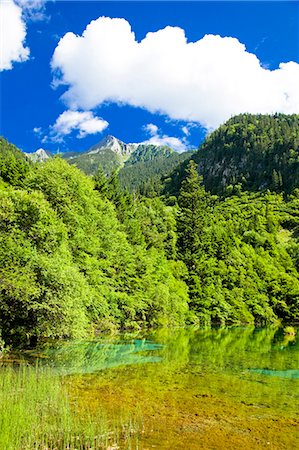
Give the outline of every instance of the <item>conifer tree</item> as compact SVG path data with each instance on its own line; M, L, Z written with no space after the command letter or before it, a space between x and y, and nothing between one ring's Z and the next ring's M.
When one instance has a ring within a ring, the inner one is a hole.
M202 254L202 250L204 234L204 229L207 219L208 204L207 203L207 194L202 184L202 178L198 175L196 163L191 159L186 169L186 177L182 184L179 194L178 201L179 208L177 220L177 227L178 239L177 241L179 258L183 260L187 267L189 273L187 282L189 289L190 304L190 309L197 310L199 313L201 309L201 293L202 295L201 280L199 275L200 269L200 261Z
M178 236L178 242L179 254L186 264L189 270L194 270L196 266L196 261L199 257L200 243L203 228L206 221L207 199L207 195L203 186L201 177L198 174L196 169L197 167L196 163L191 159L186 169L186 178L182 183L178 199L179 210L177 222Z

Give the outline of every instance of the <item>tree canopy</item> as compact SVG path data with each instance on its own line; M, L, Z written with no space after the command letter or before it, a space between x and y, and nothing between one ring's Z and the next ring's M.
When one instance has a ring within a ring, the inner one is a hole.
M92 179L58 156L38 164L30 163L25 155L4 139L0 139L0 332L7 343L28 344L44 338L81 337L104 329L123 328L139 329L146 326L223 323L262 323L280 320L299 320L299 191L297 187L295 154L298 150L298 116L244 116L234 118L209 136L196 156L176 169L176 176L170 179L169 191L162 197L125 191L115 171L110 177L100 170ZM232 180L229 170L238 170ZM175 178L178 182L175 188L170 185ZM212 147L216 151L212 162ZM228 167L228 161L234 161L234 165ZM288 173L290 184L285 181Z

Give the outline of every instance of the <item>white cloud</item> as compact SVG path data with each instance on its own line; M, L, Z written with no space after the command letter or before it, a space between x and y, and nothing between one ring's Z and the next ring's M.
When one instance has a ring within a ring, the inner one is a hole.
M88 25L82 35L78 36L70 32L63 37L56 48L52 60L52 67L60 83L67 85L68 89L63 96L64 101L72 108L91 109L105 102L116 102L144 108L152 112L165 114L174 119L200 123L207 128L214 128L232 115L242 112L263 113L281 112L292 113L299 113L299 64L293 62L281 63L278 69L272 71L262 67L261 63L255 55L247 52L245 46L235 38L207 35L196 42L188 42L183 30L177 27L167 27L156 32L148 33L141 42L137 42L129 24L126 20L101 17Z
M95 134L101 132L109 126L108 122L98 117L94 117L93 113L89 111L84 112L68 110L63 112L57 119L54 125L50 127L50 136L51 137L47 136L41 141L46 143L49 139L55 142L62 142L64 137L68 135L74 131L78 131L77 138L83 138L90 134Z
M15 4L16 3L20 6L25 9L35 9L35 10L43 8L47 0L15 0Z
M143 130L147 132L151 137L147 140L141 143L144 144L148 144L168 146L180 153L186 151L188 148L188 143L185 137L181 140L178 138L169 136L162 134L160 129L154 124L150 123L143 126Z
M190 134L190 132L187 126L183 126L182 128L182 132L187 136L191 135Z
M38 137L41 137L43 133L42 132L42 128L40 127L34 127L33 130L34 134Z
M175 137L171 137L166 135L161 136L155 135L148 140L143 142L145 144L161 145L170 147L176 151L180 153L188 150L185 141Z
M24 45L26 34L26 26L24 21L22 18L22 11L20 7L15 4L12 0L0 0L0 71L12 69L13 62L21 62L26 61L29 57L29 49Z
M158 131L158 127L155 125L151 123L144 125L143 129L151 135L156 135Z
M16 4L22 8L23 14L26 20L37 21L48 19L45 13L45 5L48 0L14 0Z

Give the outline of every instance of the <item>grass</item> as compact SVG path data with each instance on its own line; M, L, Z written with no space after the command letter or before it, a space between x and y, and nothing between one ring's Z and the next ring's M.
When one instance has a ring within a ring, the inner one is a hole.
M60 377L44 369L23 366L19 368L5 367L0 368L0 449L11 450L83 450L87 449L92 450L112 448L119 448L118 444L121 440L123 444L122 448L131 448L130 440L135 428L128 419L126 423L115 424L109 425L103 414L99 411L91 413L88 409L82 411L76 410L76 401L70 399L67 390Z

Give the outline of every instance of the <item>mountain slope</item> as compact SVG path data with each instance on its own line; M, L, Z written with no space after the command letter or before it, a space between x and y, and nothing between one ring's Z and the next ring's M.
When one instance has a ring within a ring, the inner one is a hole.
M288 193L299 186L299 115L286 115L282 114L266 115L241 114L232 118L208 136L198 151L192 158L198 165L198 173L202 175L205 187L212 192L219 194L237 189L254 190L264 190L268 189L278 192L284 191ZM166 189L171 193L177 192L184 177L184 164L175 170L171 177L171 181Z
M112 136L106 136L105 138L85 152L73 152L63 153L61 156L71 164L75 165L84 172L89 175L93 175L97 172L99 167L101 167L105 173L109 175L123 165L124 161L129 157L132 150L123 142Z
M18 186L22 185L22 181L26 173L29 171L31 163L30 161L24 153L12 144L11 144L6 140L2 137L0 137L0 179L13 185Z
M115 153L109 148L102 148L100 151L93 153L88 152L76 154L73 156L61 155L69 163L76 166L84 172L89 175L94 175L98 170L100 166L105 174L109 175L123 165L123 159L119 154Z
M143 143L139 144L127 144L112 136L107 136L97 144L90 148L87 152L77 153L74 152L62 154L62 157L67 160L70 164L74 164L83 171L90 175L95 175L100 167L108 177L113 172L118 170L121 183L123 187L133 191L139 191L144 193L155 192L160 192L161 186L161 177L169 173L182 161L189 157L193 152L179 154L170 147Z
M161 154L151 159L136 161L132 163L131 162L135 154L126 162L124 167L119 172L119 176L122 186L126 188L130 191L139 191L145 195L151 195L155 193L159 194L162 188L162 178L167 176L169 174L181 163L189 159L194 153L193 151L178 153L173 151L167 155L165 154Z
M206 187L213 191L222 192L230 185L241 184L242 188L257 190L270 189L274 191L284 191L289 192L299 185L299 115L287 115L279 114L274 116L266 115L240 115L231 119L208 137L196 156L195 160L199 165L198 170L203 176Z
M34 162L43 162L47 160L53 156L54 155L50 152L41 148L31 153L25 153L28 158Z

